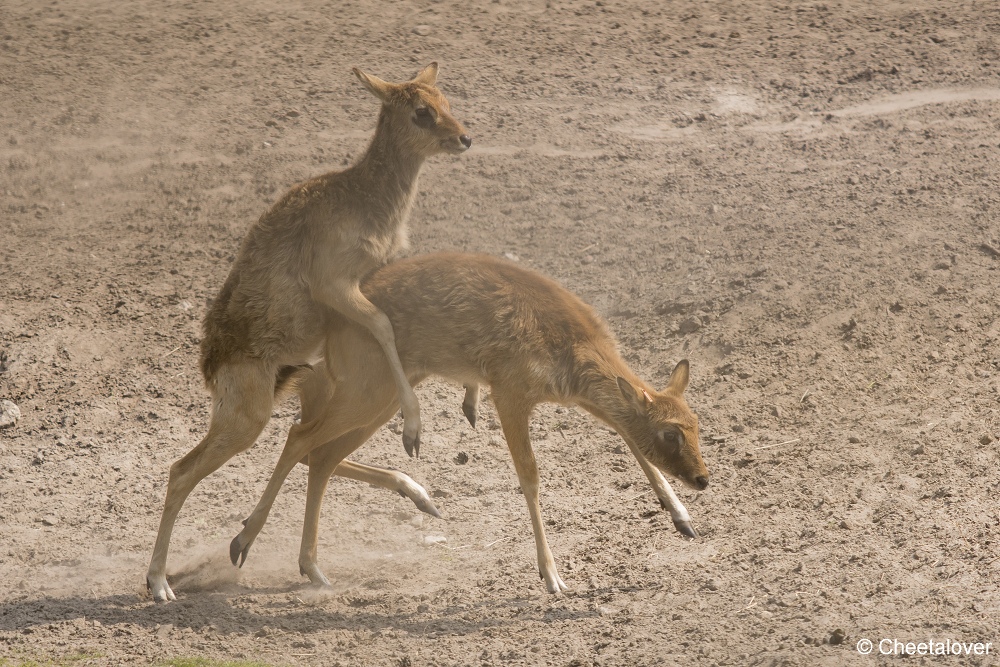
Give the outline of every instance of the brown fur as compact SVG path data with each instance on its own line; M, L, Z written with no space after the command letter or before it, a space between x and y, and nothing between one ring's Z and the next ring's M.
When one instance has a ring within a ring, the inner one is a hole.
M462 153L472 143L461 124L451 116L448 102L435 86L438 65L432 63L409 82L394 85L355 69L354 74L382 103L375 133L369 147L357 163L343 171L328 173L293 187L251 227L222 289L205 316L200 365L213 399L213 414L208 433L199 445L172 466L162 518L147 577L154 600L173 598L165 576L166 557L173 524L184 500L198 482L237 453L251 446L269 419L276 395L303 375L302 366L318 361L334 312L360 324L378 340L399 389L406 418L403 441L410 448L419 444L419 406L399 362L389 319L360 293L359 279L390 260L406 243L406 223L415 193L418 174L424 159L442 152Z
M665 390L658 392L635 375L622 360L607 327L591 308L552 280L503 260L479 255L437 254L402 260L383 267L366 280L362 290L391 320L401 361L413 385L432 374L452 379L476 390L481 383L489 386L531 514L541 575L551 593L564 589L545 539L538 502L538 475L528 435L529 416L537 403L548 402L579 405L616 429L645 469L650 464L700 490L708 485L708 473L700 454L697 419L682 396L688 381L688 362L678 363ZM312 374L301 387L303 423L293 426L269 485L242 532L233 541L230 554L243 558L262 526L284 477L303 456L309 455L309 487L300 568L316 583L328 583L315 563L319 507L330 472L395 412L398 398L385 359L367 331L340 318L329 330L326 359L330 372ZM657 479L646 470L659 495Z

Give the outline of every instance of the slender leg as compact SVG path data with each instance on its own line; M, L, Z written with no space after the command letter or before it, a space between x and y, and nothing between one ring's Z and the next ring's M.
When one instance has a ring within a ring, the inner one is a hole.
M315 448L342 435L351 429L347 422L333 418L322 417L311 422L296 424L291 427L284 446L271 477L263 493L251 515L244 522L244 529L231 541L230 554L232 562L242 567L245 561L250 547L264 525L277 494L291 469Z
M442 518L426 490L407 475L397 470L343 460L332 473L335 475L364 482L376 486L397 492L402 496L411 500L419 510L437 518ZM313 451L310 457L317 452ZM310 458L310 469L312 464Z
M224 367L218 372L213 398L213 412L208 433L198 445L171 466L162 516L147 575L147 585L155 601L172 600L176 597L166 581L166 561L172 530L178 514L188 495L203 478L216 470L235 455L251 447L269 419L273 400L274 370L262 365L242 364Z
M464 414L473 428L477 427L476 426L480 397L480 385L472 383L464 385L466 390L465 396L463 401L462 408Z
M697 538L698 534L690 523L690 516L665 477L658 469L648 462L636 446L626 441L629 447L649 481L659 500L661 506L670 513L675 528L684 535L691 538Z
M419 455L421 425L419 411L419 403L404 371L396 349L394 332L388 317L373 304L361 293L359 284L336 280L333 284L324 286L321 300L352 320L366 328L377 340L388 362L399 398L404 418L403 441L404 447L410 456Z
M382 359L372 360L371 344L366 347L365 336L349 334L327 342L334 349L343 344L343 350L334 357L327 351L327 362L330 366L330 376L338 379L323 378L308 382L302 387L303 422L292 427L272 475L256 507L244 524L244 528L233 540L230 546L230 555L234 564L242 565L254 540L264 525L277 494L291 469L314 450L356 430L369 429L362 440L344 439L330 457L336 461L330 472L377 428L390 418L396 408L396 394L388 366ZM320 399L331 399L324 408L320 403Z
M527 505L535 539L537 557L540 575L549 593L558 593L568 588L557 572L553 557L546 540L539 501L539 484L537 467L529 437L529 419L533 406L515 397L497 393L494 387L493 398Z
M356 429L312 451L309 455L309 468L306 505L299 557L299 568L302 575L307 576L312 584L320 586L331 586L329 581L318 566L317 558L319 522L323 498L331 474L339 474L345 463L352 474L365 467L342 460L367 440L396 410L395 403L379 419L364 427ZM363 472L357 479L369 480Z

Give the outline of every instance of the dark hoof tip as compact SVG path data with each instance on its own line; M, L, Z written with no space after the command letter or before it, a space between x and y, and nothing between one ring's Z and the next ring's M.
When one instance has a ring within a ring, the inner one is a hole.
M477 417L477 411L475 407L469 404L463 403L462 406L462 410L470 425L474 428L476 427Z
M415 437L411 438L405 434L403 436L403 444L406 452L412 459L415 455L419 459L420 438L419 435Z
M233 565L238 565L238 560L240 556L241 551L241 547L239 541L239 537L237 536L231 541L230 548L230 558Z
M241 548L239 537L239 535L233 539L230 545L230 556L232 564L240 568L242 567L247 557L249 551L250 545Z
M698 537L698 534L688 521L674 521L674 526L679 532L687 537L694 539Z
M403 445L406 452L410 457L419 456L419 436L412 438L403 433Z

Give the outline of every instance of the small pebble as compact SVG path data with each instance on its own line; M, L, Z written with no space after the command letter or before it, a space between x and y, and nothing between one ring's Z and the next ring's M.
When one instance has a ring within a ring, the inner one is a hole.
M0 401L0 428L14 426L21 419L21 412L17 405L8 400Z
M432 31L430 26L424 24L415 26L412 30L412 32L420 36L426 36L430 35Z
M427 535L422 538L421 542L425 546L432 546L436 544L444 544L447 542L447 538L445 536L437 535Z

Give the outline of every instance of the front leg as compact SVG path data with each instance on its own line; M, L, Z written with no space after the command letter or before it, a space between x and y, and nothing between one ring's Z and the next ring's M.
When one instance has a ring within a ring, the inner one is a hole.
M548 546L543 525L539 501L539 483L537 466L529 438L529 418L533 406L515 397L498 395L494 388L493 399L528 508L534 534L539 571L549 593L560 593L568 588L558 574L551 551Z
M480 386L476 383L464 384L466 391L462 406L463 412L470 424L474 428L476 427L480 397Z
M335 281L325 283L321 288L313 290L315 298L366 328L373 335L380 345L388 361L399 398L404 418L403 439L404 448L409 456L419 455L421 425L418 400L404 371L396 349L394 332L389 318L363 295L357 282Z
M675 493L667 480L661 472L645 459L636 446L626 440L629 447L649 481L660 502L661 506L670 513L675 528L684 535L690 538L697 538L698 534L691 524L688 512Z

